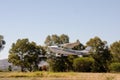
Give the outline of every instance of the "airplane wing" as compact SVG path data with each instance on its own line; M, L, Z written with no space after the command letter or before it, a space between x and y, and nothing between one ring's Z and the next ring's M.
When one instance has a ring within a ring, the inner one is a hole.
M84 50L81 51L77 50L66 49L58 47L52 47L54 46L50 47L49 46L50 51L52 51L54 53L67 55L87 55L89 52L90 51Z

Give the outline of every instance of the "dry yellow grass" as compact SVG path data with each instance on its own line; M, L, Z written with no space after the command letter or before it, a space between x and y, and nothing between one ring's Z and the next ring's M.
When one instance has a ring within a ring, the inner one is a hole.
M58 73L50 72L24 72L26 73L18 72L0 72L0 80L120 80L120 73L83 73L69 72L62 72Z

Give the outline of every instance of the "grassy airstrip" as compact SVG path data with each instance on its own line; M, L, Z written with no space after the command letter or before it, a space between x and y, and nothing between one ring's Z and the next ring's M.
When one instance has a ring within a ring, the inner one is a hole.
M0 80L120 80L120 73L83 73L69 72L58 72L60 73L56 72L58 73L52 72L23 72L25 73L19 72L0 72Z

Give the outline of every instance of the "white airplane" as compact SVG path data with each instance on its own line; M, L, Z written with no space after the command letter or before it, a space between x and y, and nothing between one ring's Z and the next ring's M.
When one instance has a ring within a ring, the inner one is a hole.
M76 42L74 43L70 43L64 44L61 46L50 46L48 47L51 52L56 53L56 56L65 55L63 56L72 55L76 55L80 56L80 57L85 55L89 55L89 51L91 50L91 47L88 47L84 50L72 50L73 47L79 44L80 43Z

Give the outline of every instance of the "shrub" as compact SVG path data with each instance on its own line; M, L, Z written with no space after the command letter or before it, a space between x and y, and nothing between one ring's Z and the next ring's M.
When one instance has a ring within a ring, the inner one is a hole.
M0 70L0 72L3 72L3 70Z
M90 72L92 68L93 62L94 64L94 59L89 57L80 57L82 58L78 58L74 59L73 66L75 71L80 72Z
M49 66L50 71L57 72L65 72L67 67L66 68L65 58L63 57L54 57L56 58L52 58L48 60Z
M118 62L114 62L116 63L111 63L109 67L110 71L113 72L120 72L120 63Z
M8 67L8 71L12 71L12 66L10 64Z

